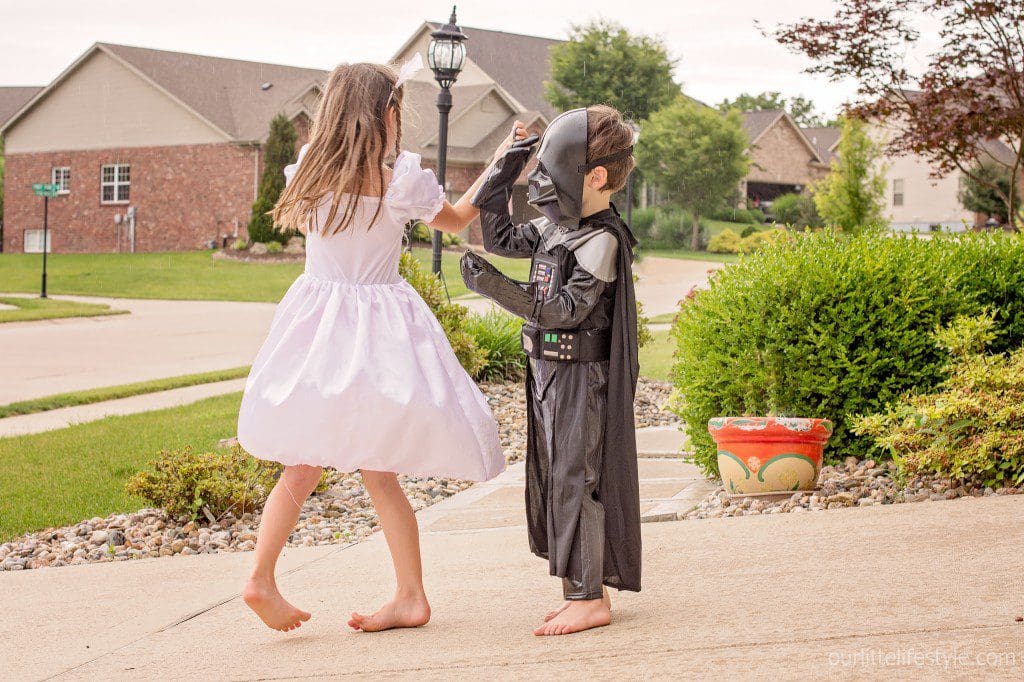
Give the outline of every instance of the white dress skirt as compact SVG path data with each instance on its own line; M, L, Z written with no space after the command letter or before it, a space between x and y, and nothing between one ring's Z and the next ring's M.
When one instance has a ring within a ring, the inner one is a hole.
M330 236L307 234L305 269L279 303L268 336L256 358L246 384L238 422L238 442L253 456L286 464L321 465L347 472L362 469L480 481L495 477L506 466L492 413L480 390L458 362L439 323L418 293L397 273L405 224L411 219L433 220L443 204L444 195L432 171L420 168L420 155L404 152L398 156L378 221L368 228L379 198L362 197L354 220L345 230ZM289 182L305 151L304 147L297 163L284 171ZM320 224L326 219L327 204L321 207Z

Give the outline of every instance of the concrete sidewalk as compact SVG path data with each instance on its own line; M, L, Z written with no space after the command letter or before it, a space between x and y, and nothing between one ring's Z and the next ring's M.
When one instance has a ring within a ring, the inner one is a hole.
M975 499L783 515L644 524L645 591L614 595L614 626L565 638L537 638L529 634L545 610L559 601L558 583L528 551L522 528L424 532L425 575L435 614L427 628L371 635L349 632L343 624L352 609L369 610L388 598L392 583L385 544L379 535L359 545L287 550L281 564L283 592L316 614L297 634L280 634L264 629L237 596L252 559L248 554L206 555L0 574L0 597L7 611L0 623L0 656L8 679L309 679L313 678L518 679L574 674L590 679L950 679L1020 679L1024 673L1024 626L1013 621L1024 609L1019 589L1024 497Z
M37 413L9 417L0 419L0 438L39 433L97 420L108 416L133 414L189 404L209 397L243 391L247 379L242 378L184 387L95 403L56 409Z
M253 559L249 553L205 555L0 573L0 658L2 679L227 679L396 678L420 680L538 678L568 673L600 680L692 678L854 679L1021 678L1024 674L1024 625L1013 620L1024 612L1020 584L1024 523L1024 497L995 497L820 512L644 524L644 592L614 594L614 626L565 638L535 638L531 633L546 609L559 602L559 581L547 576L546 563L528 552L522 513L522 468L519 464L494 481L475 486L420 513L426 581L435 616L426 628L369 635L349 632L344 624L351 610L370 610L388 598L393 583L386 546L380 533L359 545L287 549L280 565L282 591L316 616L296 634L267 631L247 610L237 594ZM672 458L680 436L668 429L642 430L641 478L645 518L656 521L658 504L690 505L710 487L691 466Z

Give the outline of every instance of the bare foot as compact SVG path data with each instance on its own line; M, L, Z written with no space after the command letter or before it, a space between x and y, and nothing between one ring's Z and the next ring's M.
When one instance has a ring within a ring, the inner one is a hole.
M565 635L611 624L611 611L602 599L590 600L574 601L558 615L535 630L534 634L538 636Z
M397 628L405 628L418 627L426 624L430 620L431 610L425 595L410 597L396 596L384 605L374 614L366 616L353 612L348 624L352 629L367 632L374 632Z
M555 609L548 611L544 618L544 622L548 622L566 610L574 601L567 600L561 605ZM607 587L603 587L603 593L602 600L610 611L611 605L610 596Z
M263 621L270 628L284 632L290 631L300 627L302 622L308 621L311 617L310 613L301 610L287 602L280 593L274 583L250 578L244 587L242 595L245 602Z

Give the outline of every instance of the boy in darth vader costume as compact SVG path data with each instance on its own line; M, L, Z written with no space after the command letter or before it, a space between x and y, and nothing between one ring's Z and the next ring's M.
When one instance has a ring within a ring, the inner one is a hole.
M613 108L600 106L570 110L553 120L543 135L536 167L528 176L528 201L545 216L517 226L510 217L509 204L513 186L532 153L537 137L516 141L500 156L472 202L479 208L485 249L499 256L532 258L530 281L521 283L505 276L480 255L468 251L460 264L465 285L525 320L521 343L528 358L526 386L528 427L526 507L531 551L548 560L551 574L562 578L565 604L549 613L535 635L567 634L611 623L610 602L605 586L634 591L640 590L641 537L633 403L638 373L637 320L631 265L636 241L610 202L610 195L622 187L633 168L633 130Z

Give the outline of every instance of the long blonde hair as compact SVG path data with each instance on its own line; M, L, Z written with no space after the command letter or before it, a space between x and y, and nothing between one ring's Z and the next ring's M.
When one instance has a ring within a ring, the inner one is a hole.
M287 229L306 229L332 235L345 229L351 222L372 176L379 177L378 200L370 227L379 219L387 186L382 173L386 158L392 150L397 154L401 144L401 111L404 87L394 88L397 76L390 67L369 63L338 65L329 76L311 128L308 148L296 173L281 194L272 212L275 224ZM387 149L386 117L389 107L395 108L397 125L394 150ZM330 207L324 224L314 224L318 208L328 193L332 193ZM340 211L341 220L334 224Z

